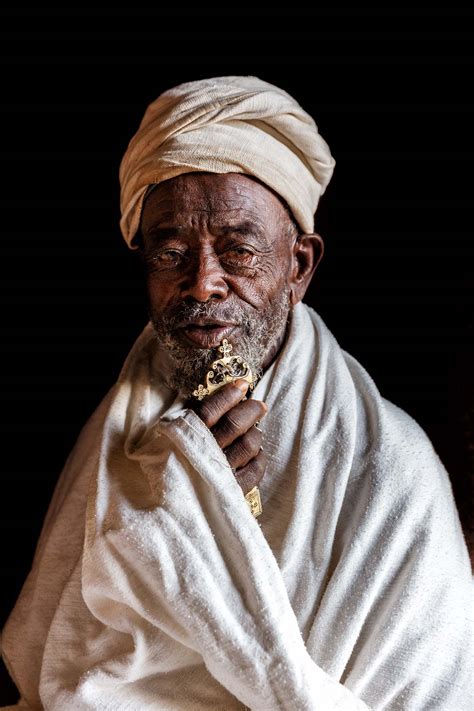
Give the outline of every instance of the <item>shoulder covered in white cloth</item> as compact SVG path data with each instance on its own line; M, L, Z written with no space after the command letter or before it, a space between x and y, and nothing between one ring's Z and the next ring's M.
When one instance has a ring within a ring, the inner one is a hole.
M33 709L239 709L243 704L253 709L438 709L462 711L472 708L473 588L469 560L447 474L425 433L407 414L382 398L362 365L341 350L317 313L301 304L295 308L287 340L265 386L268 412L261 425L270 467L260 486L265 513L260 524L252 517L223 455L211 434L193 412L173 403L175 397L160 381L152 329L147 326L132 349L117 382L84 429L66 465L50 509L31 574L3 633L3 653L26 703Z

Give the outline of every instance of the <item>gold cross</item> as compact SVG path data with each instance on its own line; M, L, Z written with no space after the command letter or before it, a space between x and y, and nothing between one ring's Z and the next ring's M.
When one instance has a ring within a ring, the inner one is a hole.
M227 339L223 339L222 344L223 345L219 346L219 350L223 355L224 358L229 357L231 352L233 349L232 345L228 343Z

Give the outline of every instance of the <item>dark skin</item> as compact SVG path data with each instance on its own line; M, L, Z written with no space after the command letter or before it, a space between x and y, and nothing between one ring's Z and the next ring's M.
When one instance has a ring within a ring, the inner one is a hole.
M141 234L148 297L151 310L157 314L177 307L184 301L206 302L210 300L242 305L258 313L267 307L288 286L292 307L302 300L323 252L323 241L318 234L298 234L287 209L279 198L269 189L249 176L238 174L187 173L161 183L147 197L142 211ZM244 399L249 384L241 380L229 384L192 406L222 448L244 494L260 483L266 468L266 457L262 446L262 432L255 426L266 415L267 407L263 402L253 399ZM239 325L231 324L192 324L182 332L183 341L191 347L216 347L222 338L230 336L238 343ZM266 353L262 367L267 368L279 353L285 336L286 323L282 323L281 332L276 344Z

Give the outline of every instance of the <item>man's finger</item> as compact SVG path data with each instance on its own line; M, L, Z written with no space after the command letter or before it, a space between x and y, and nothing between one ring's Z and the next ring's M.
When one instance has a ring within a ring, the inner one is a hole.
M205 398L199 404L195 406L195 410L199 416L209 428L213 427L220 419L227 412L238 404L243 398L247 392L250 383L243 380L239 380L234 383L230 383L224 386L211 395Z
M238 404L222 416L215 426L211 430L220 447L224 449L230 446L237 438L241 437L257 423L260 419L264 417L267 411L267 406L262 401L256 400L249 400Z
M244 494L247 494L253 487L258 485L264 476L267 464L266 456L263 450L260 450L259 454L255 457L244 467L236 471L234 475Z
M257 456L260 450L262 442L262 432L255 427L251 427L245 434L235 440L224 452L230 465L234 469L242 468L247 465L253 458Z

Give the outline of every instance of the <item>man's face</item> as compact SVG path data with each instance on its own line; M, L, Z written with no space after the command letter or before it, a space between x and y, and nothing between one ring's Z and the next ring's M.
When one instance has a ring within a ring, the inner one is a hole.
M186 395L202 380L211 361L217 357L216 349L224 337L233 345L235 353L241 355L258 370L267 366L281 346L285 333L290 304L289 289L293 261L292 250L297 234L288 211L273 193L255 180L240 174L188 173L161 183L147 197L142 211L141 228L150 316L160 343L170 356L171 372L168 376L170 386Z

